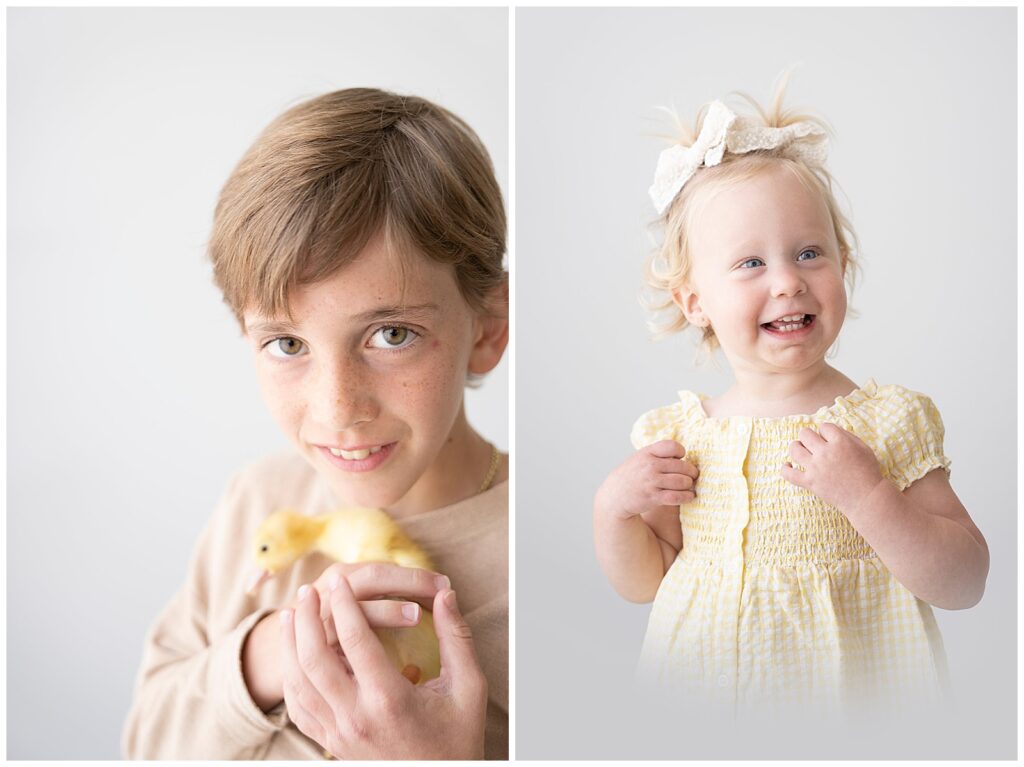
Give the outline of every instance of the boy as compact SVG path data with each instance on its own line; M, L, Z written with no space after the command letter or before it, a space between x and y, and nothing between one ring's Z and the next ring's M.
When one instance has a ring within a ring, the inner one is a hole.
M507 458L474 431L464 416L464 385L497 366L507 343L507 282L504 270L505 218L500 191L485 149L464 121L430 102L371 89L347 89L296 105L272 122L237 166L220 194L210 246L215 280L254 352L260 385L269 409L297 452L268 457L235 476L196 548L186 583L150 630L122 745L126 758L145 758L507 758ZM285 505L313 515L342 506L382 507L432 557L439 573L388 565L338 566L316 553L305 557L250 596L245 593L253 531L268 514ZM402 603L383 596L399 597L433 608L442 659L441 681L414 686L380 661L379 643L369 627L415 624L401 612ZM325 645L324 617L342 639ZM344 673L321 673L332 662L344 662Z

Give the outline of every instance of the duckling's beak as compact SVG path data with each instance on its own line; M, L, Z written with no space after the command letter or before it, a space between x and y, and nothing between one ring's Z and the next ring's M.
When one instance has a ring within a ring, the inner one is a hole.
M246 593L250 595L254 594L265 581L269 580L272 575L269 571L261 568L257 568L252 573L249 580Z

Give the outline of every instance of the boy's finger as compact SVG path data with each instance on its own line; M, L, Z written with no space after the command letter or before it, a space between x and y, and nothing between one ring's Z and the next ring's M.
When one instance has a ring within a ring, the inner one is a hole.
M283 609L279 614L281 633L281 658L284 698L290 717L300 729L311 737L316 737L313 732L327 709L326 704L309 682L299 666L296 650L295 625L295 609Z
M406 684L397 670L393 668L382 645L370 626L345 577L341 578L331 591L331 608L339 643L353 671L356 683L385 692L399 689L399 684Z
M319 617L319 597L317 589L304 585L300 591L300 598L295 610L295 650L300 669L333 712L340 705L350 705L355 693L354 686L350 677L341 664L336 652L328 646L323 624Z
M650 444L647 449L656 457L669 458L683 458L686 453L685 447L680 443L674 440L663 440Z
M383 597L399 597L416 600L425 607L430 607L437 592L450 586L450 582L446 576L424 569L403 567L388 563L370 563L349 574L347 579L356 600L371 600Z
M441 676L449 681L455 697L466 702L486 702L487 683L479 664L470 628L459 611L454 590L447 590L438 594L435 600L433 610L434 627L437 634L441 664Z

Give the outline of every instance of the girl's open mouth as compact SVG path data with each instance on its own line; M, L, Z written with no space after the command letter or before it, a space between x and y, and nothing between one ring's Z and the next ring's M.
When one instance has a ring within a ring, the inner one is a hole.
M774 337L782 339L797 340L802 338L809 334L811 330L815 325L816 315L805 314L802 320L797 322L777 322L765 323L760 326L762 330Z

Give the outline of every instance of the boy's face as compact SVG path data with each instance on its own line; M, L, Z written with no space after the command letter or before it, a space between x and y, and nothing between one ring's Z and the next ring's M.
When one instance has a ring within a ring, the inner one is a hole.
M460 294L452 269L420 256L401 258L389 252L379 236L353 261L327 280L295 290L289 299L297 327L266 326L267 319L245 313L246 333L253 346L260 386L271 413L289 439L329 483L342 504L373 507L392 507L418 487L417 499L429 503L424 493L439 483L437 457L462 416L464 385L472 351L480 333L480 322ZM339 456L331 455L331 447L345 452Z
M847 309L842 258L825 202L791 173L778 167L720 192L706 203L692 239L694 289L681 291L676 298L690 319L709 322L734 370L774 372L801 370L820 363L841 329ZM804 329L791 333L779 332L763 326L781 317L800 314L814 316Z

